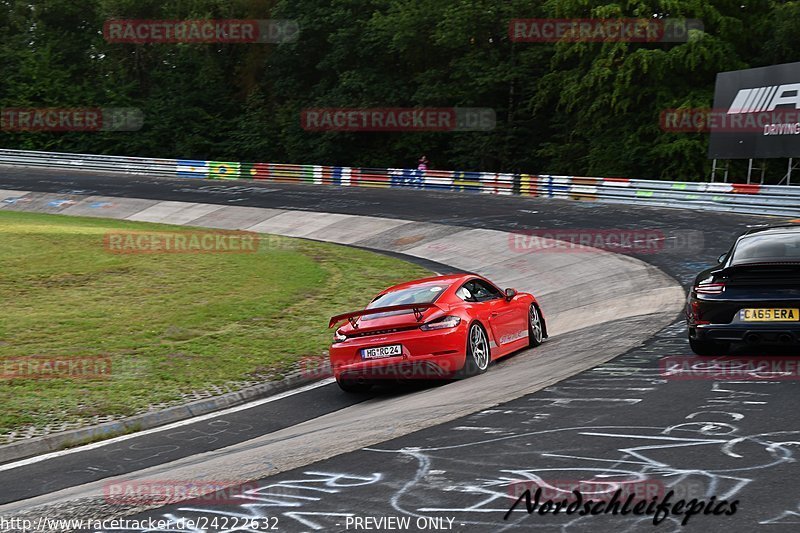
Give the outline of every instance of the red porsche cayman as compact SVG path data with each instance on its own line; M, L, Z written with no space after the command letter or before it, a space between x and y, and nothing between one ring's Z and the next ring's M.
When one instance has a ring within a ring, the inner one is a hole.
M350 392L366 392L377 380L463 377L486 372L490 361L525 347L540 345L547 336L546 324L538 303L533 295L509 289L503 291L483 277L471 273L427 278L394 286L378 294L364 310L342 314L331 318L329 328L345 322L343 326L336 329L330 351L331 368L341 389Z

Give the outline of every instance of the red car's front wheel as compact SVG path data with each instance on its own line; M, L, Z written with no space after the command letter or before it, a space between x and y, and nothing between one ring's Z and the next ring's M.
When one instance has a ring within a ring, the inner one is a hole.
M544 331L541 317L536 306L531 304L528 315L528 324L529 346L532 347L536 347L542 344L544 336Z

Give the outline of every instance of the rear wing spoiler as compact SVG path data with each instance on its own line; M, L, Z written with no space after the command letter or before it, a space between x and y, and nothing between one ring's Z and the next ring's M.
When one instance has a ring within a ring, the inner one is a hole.
M717 268L710 273L713 275L718 275L730 273L734 273L740 271L745 271L749 269L763 267L800 267L800 259L790 259L785 261L776 260L758 261L739 263L718 268Z
M769 260L738 263L730 265L721 270L739 269L743 268L763 266L800 266L800 258L791 258L783 260L777 259Z
M348 320L353 328L357 328L357 320L359 317L397 311L412 310L417 321L421 321L424 311L438 307L432 303L420 303L418 304L406 304L369 309L337 315L331 318L329 324L329 328L332 328L343 320Z

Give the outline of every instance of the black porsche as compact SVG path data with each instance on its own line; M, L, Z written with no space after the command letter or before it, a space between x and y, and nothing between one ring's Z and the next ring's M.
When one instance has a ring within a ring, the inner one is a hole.
M800 346L800 225L782 225L753 229L740 236L730 250L719 258L719 264L700 273L696 279L687 300L686 317L691 348L697 355L726 355L733 342L743 342L750 345Z

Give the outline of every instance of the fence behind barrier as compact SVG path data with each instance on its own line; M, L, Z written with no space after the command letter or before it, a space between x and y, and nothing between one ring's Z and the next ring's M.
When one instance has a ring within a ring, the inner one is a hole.
M429 170L362 168L314 165L163 159L0 149L0 165L107 172L175 178L214 179L250 179L289 183L304 183L322 185L422 189L483 193L657 206L661 207L707 209L743 213L800 216L800 187L750 184L683 182L571 176Z

